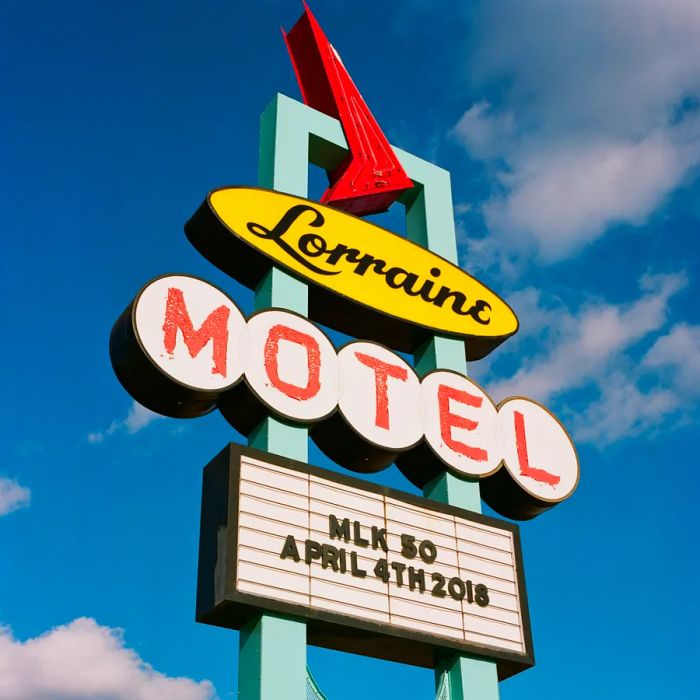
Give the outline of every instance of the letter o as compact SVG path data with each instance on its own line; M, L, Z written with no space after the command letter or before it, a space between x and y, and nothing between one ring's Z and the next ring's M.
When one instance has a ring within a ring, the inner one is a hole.
M338 398L338 379L337 356L332 344L323 332L305 318L291 312L278 310L270 310L252 315L248 322L249 355L245 376L247 383L256 396L272 411L285 418L301 422L312 422L322 419L334 411Z
M424 540L419 543L418 549L419 555L423 562L427 564L431 564L437 559L437 549L434 543L429 540Z

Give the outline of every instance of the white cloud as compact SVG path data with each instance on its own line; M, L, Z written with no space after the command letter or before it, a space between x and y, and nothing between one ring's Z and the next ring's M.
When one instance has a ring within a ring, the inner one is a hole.
M127 416L123 422L124 427L130 435L144 428L157 419L162 418L162 416L141 405L134 401Z
M621 439L633 437L645 432L656 433L668 417L679 410L678 396L668 387L659 386L647 391L642 391L634 379L622 372L613 372L601 377L599 398L574 417L572 424L573 433L578 441L591 443L601 447Z
M465 110L452 133L476 157L488 161L495 194L484 208L485 219L494 234L492 245L534 247L542 260L552 262L566 257L602 235L607 228L618 223L642 224L700 162L700 4L695 0L572 0L531 0L525 3L492 0L476 4L469 20L481 29L470 37L467 81L473 94L490 95Z
M588 301L573 312L560 302L543 299L542 294L530 288L522 290L512 297L514 307L523 323L523 334L503 350L514 356L526 342L535 342L540 351L532 353L511 377L489 382L489 393L497 400L514 395L526 395L555 407L575 404L578 408L568 422L577 441L588 442L601 446L623 438L654 431L668 420L689 413L700 398L700 327L680 323L666 332L671 300L688 282L683 274L657 275L645 275L640 281L640 295L624 305ZM572 395L579 390L585 390L585 397ZM651 347L644 353L644 344ZM636 360L641 351L643 360Z
M696 326L685 323L681 323L674 326L667 335L660 337L649 350L642 361L645 368L661 370L667 372L673 381L678 392L684 395L697 396L700 392L700 326Z
M91 432L87 436L87 442L94 444L98 444L103 442L107 438L118 432L124 432L131 434L138 432L156 420L164 417L133 401L127 416L123 419L114 420L108 428Z
M482 158L494 157L500 154L503 140L512 138L515 132L515 120L513 113L495 111L487 101L483 100L469 108L462 116L453 129L453 134L462 142L472 155Z
M616 305L605 303L590 303L574 313L564 308L550 309L538 307L539 295L530 291L520 292L520 298L530 305L527 319L520 314L523 327L548 332L547 350L532 357L509 379L497 382L490 388L494 398L499 399L512 395L526 395L545 402L559 394L584 385L600 376L619 355L650 334L662 328L667 319L669 299L686 285L685 276L680 274L644 276L640 282L642 293L638 299L626 305ZM529 317L535 313L534 323L530 323Z
M536 246L543 261L550 262L564 258L600 236L607 227L619 223L641 223L661 204L668 192L678 186L689 164L666 133L657 132L640 141L593 139L584 144L560 146L549 151L527 155L526 159L515 163L516 174L500 179L509 185L508 195L491 199L484 208L487 225L496 232L529 236Z
M91 619L80 618L64 626L56 627L43 635L23 642L16 640L8 629L0 629L0 697L4 700L93 700L97 698L108 700L210 700L216 696L210 681L197 682L184 677L169 677L156 671L141 659L136 652L126 647L120 631L101 626Z
M574 429L579 440L605 445L616 440L646 432L655 433L665 424L667 419L673 418L682 423L692 416L700 399L700 326L683 323L674 326L665 334L658 337L634 370L624 375L620 372L612 372L604 377L599 400L588 407L574 422ZM651 387L644 390L640 389L641 383L651 381Z
M31 498L31 494L30 489L20 485L16 480L4 477L0 477L0 516L6 515L21 508L26 507L30 504Z

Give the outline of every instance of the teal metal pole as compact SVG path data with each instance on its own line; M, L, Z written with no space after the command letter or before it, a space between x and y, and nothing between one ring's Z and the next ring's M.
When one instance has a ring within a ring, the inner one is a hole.
M261 123L259 185L301 196L307 196L308 167L311 162L328 170L339 164L346 153L346 142L338 121L285 96L278 94L262 115ZM266 614L252 622L241 634L239 665L239 692L241 700L302 700L306 689L306 628L303 622L282 616ZM409 176L418 185L405 199L408 237L456 264L457 253L449 172L395 147L396 153ZM436 671L436 687L446 670L450 700L499 700L498 682L495 662L459 654L447 660ZM254 446L301 460L307 460L308 431L271 418L263 422L250 438ZM272 306L288 308L307 315L307 286L274 267L256 291L256 308ZM467 373L463 342L435 336L415 356L417 370L422 373L438 367ZM478 482L460 479L446 472L425 487L427 497L477 512L481 510Z
M265 612L241 630L239 648L238 683L240 700L304 700L306 696L306 623L300 620ZM301 196L307 196L308 139L299 139L298 128L280 111L280 101L277 97L266 109L261 118L258 185ZM251 435L249 442L255 447L303 461L308 460L308 432L306 428L290 425L271 417L264 420ZM255 307L261 309L272 306L286 308L304 315L308 314L308 296L306 284L273 267L255 291Z
M399 158L411 178L423 185L405 201L408 238L453 262L458 263L453 213L450 179L448 172L400 151ZM499 700L497 669L496 662L457 654L435 668L437 689L443 676L446 671L450 700ZM446 471L427 484L423 491L426 497L476 512L482 512L478 481L459 478ZM435 336L415 354L416 370L422 375L431 370L439 368L455 370L466 375L467 365L463 341Z

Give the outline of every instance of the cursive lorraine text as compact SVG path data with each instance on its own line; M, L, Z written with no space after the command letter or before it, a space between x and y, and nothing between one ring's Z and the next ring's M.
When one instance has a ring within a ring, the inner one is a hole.
M321 229L325 222L322 213L310 205L300 204L291 207L272 228L267 228L261 224L252 222L247 224L248 231L259 238L272 241L288 255L311 271L324 276L339 274L344 270L318 266L320 262L334 268L341 264L350 265L352 273L362 276L370 272L382 277L389 288L401 291L411 297L419 297L425 302L441 308L450 301L452 311L461 316L469 316L479 324L486 325L490 322L490 304L482 299L468 300L466 294L443 285L435 290L435 278L441 277L440 267L432 267L429 271L430 278L421 278L418 274L397 266L390 266L387 261L340 243L331 248L320 232L306 232L299 236L294 246L284 237L295 222L305 219L304 225L316 229ZM313 216L307 217L307 212Z

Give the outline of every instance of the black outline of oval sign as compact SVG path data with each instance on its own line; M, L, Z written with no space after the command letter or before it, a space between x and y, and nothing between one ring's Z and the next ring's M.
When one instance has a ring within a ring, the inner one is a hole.
M238 241L273 263L282 267L296 278L350 302L361 310L368 309L372 312L431 334L437 334L459 339L464 342L469 353L469 339L479 342L493 341L489 349L478 357L467 358L471 360L481 359L510 337L518 332L520 326L519 319L510 305L489 287L452 262L432 251L419 245L411 240L352 214L338 210L308 199L266 188L236 185L220 187L210 191L205 200L186 224L185 229L189 240L198 251L220 269L231 276L226 261L216 260L202 251L193 241L188 230L192 225L193 220L205 206L224 229ZM321 209L328 209L335 214L346 216L367 227L373 228L398 239L404 244L414 246L427 255L452 268L495 296L512 314L515 321L515 328L511 333L503 335L482 335L474 334L466 335L436 327L417 323L409 318L395 315L388 311L382 310L348 296L314 279L305 276L287 265L284 261L272 257L245 239L224 222L211 202L211 198L215 193L229 190L249 190L262 191L276 196L310 204ZM342 326L331 326L337 331L348 333ZM392 350L404 351L402 347L393 347Z

